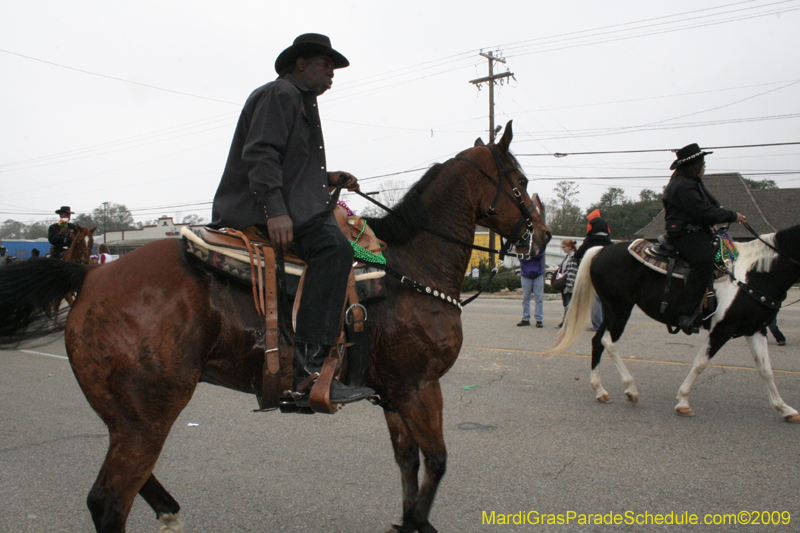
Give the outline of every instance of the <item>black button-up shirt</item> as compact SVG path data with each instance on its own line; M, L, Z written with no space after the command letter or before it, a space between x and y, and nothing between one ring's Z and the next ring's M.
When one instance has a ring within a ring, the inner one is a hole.
M284 214L290 217L295 227L302 225L315 215L327 209L330 201L324 145L316 96L290 74L256 89L245 103L236 128L224 172L213 202L211 227L241 229L257 224L266 224L266 218Z
M706 188L700 177L689 177L681 174L677 174L671 178L664 191L663 198L663 203L665 210L666 232L671 233L679 233L684 231L686 224L697 225L707 232L711 231L710 227L718 223L735 222L737 218L737 212L722 208L719 202Z

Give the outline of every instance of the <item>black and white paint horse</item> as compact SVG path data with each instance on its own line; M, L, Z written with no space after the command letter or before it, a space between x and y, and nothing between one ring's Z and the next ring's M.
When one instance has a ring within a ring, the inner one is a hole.
M800 225L762 236L760 240L736 244L740 255L733 265L734 281L723 277L714 284L719 306L711 319L707 342L695 358L690 372L678 391L676 411L685 416L693 416L688 397L691 388L710 360L729 339L742 336L746 338L760 375L767 384L771 406L788 422L800 423L800 414L782 400L775 385L768 352L765 326L777 315L777 310L757 301L762 296L780 302L785 298L788 290L800 277ZM667 277L642 264L628 252L629 242L590 249L583 258L577 276L573 295L563 327L551 353L561 352L570 347L585 328L596 293L603 305L603 322L592 340L592 358L590 384L599 402L610 402L610 396L601 383L598 368L603 351L607 349L623 381L626 396L631 403L637 403L639 393L631 374L620 356L617 345L635 304L654 320L666 323L660 309ZM676 313L683 280L673 279L666 318L674 325L677 321ZM747 294L752 289L753 296Z

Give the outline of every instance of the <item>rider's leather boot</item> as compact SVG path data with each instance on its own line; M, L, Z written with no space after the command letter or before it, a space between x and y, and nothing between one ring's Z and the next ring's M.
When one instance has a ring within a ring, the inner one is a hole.
M292 392L300 395L293 395L298 406L304 407L309 405L309 397L311 389L322 368L325 359L330 350L330 346L295 342L295 355L293 365L293 381ZM341 404L354 402L368 397L375 394L371 388L365 387L349 387L335 379L331 379L330 402L334 404Z

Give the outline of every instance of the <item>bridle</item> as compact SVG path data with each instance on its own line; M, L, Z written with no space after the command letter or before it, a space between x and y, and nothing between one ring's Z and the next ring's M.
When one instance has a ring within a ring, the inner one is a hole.
M90 256L93 245L93 238L91 233L82 236L82 232L78 232L75 237L71 246L75 247L72 255L70 261L86 265L90 264ZM70 253L68 249L67 254Z
M478 218L477 223L487 219L497 214L495 208L503 194L513 202L522 214L509 237L498 232L501 237L501 250L484 250L499 254L501 260L508 255L519 258L529 258L531 254L519 254L510 251L512 247L527 242L529 252L532 248L532 241L534 234L532 209L540 209L533 201L529 209L525 204L520 189L514 184L511 175L519 170L513 167L507 167L498 152L494 144L488 144L489 148L495 161L498 174L498 180L496 180L475 161L465 156L457 155L455 159L470 163L496 187L496 194L490 206L482 216ZM503 179L508 182L511 192L503 188ZM506 251L503 242L503 238L510 243ZM522 232L523 223L526 229ZM476 249L481 248L472 246Z

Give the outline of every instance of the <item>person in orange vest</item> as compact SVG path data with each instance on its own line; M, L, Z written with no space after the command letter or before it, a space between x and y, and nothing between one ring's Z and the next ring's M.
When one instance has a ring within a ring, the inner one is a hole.
M607 246L613 243L610 238L611 231L609 225L601 216L600 209L596 209L587 215L587 234L582 244L575 253L575 259L579 264L586 251L595 246ZM597 331L601 325L603 316L601 303L598 297L595 303L595 310L592 317L592 325L589 329L593 331Z

